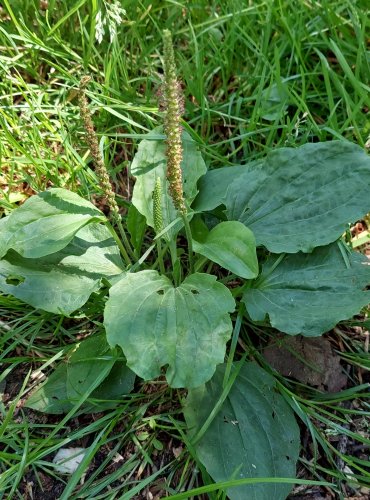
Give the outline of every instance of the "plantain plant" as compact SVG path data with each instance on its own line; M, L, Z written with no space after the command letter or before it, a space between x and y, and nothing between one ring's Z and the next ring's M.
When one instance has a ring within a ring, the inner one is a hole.
M132 390L136 375L148 381L164 374L170 387L189 389L184 411L194 449L214 480L260 477L294 477L299 448L299 430L291 409L277 389L276 380L259 365L246 359L233 360L242 321L267 324L289 335L319 336L360 311L369 301L370 266L364 256L353 252L343 238L347 226L369 212L370 159L360 147L343 140L272 150L262 159L237 166L208 171L197 144L181 126L183 103L175 66L170 32L164 31L164 126L152 130L140 144L130 170L136 180L128 215L122 220L98 145L85 94L86 79L80 87L79 103L92 158L110 209L109 217L88 201L67 190L54 187L36 195L0 221L0 289L37 308L68 317L85 306L92 294L101 302L105 333L93 336L73 346L66 359L31 396L26 405L37 410L55 413L68 412L77 403L84 412L101 411L118 404L122 396ZM229 498L285 498L291 488L288 484L265 482L229 489ZM152 244L143 248L144 235L152 237Z

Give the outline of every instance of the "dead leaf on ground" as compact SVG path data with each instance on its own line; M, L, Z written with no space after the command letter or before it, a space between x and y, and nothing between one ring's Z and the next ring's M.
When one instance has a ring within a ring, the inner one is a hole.
M343 389L347 383L347 378L342 369L340 362L340 358L333 350L329 341L324 338L308 338L300 336L293 337L284 337L277 343L267 346L262 353L272 367L285 376L293 378L303 383L317 388L320 390L330 392L337 392Z

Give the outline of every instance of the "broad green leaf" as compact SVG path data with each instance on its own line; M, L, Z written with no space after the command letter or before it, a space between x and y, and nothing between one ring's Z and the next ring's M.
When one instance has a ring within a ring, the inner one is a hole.
M128 211L127 220L127 228L129 232L131 242L137 254L140 254L145 232L147 226L145 217L140 213L134 205L130 205Z
M0 257L4 256L10 248L26 258L36 258L52 254L64 248L73 238L76 233L84 226L92 222L106 221L104 214L93 205L76 194L61 188L53 188L29 198L21 207L16 209L7 217L0 220Z
M211 378L217 364L223 362L225 353L226 343L232 333L232 325L229 315L234 309L235 303L229 290L222 284L217 282L215 276L198 273L187 277L179 287L175 288L167 277L161 275L155 271L147 270L133 274L129 273L121 280L111 287L105 310L104 321L107 333L107 340L111 346L120 345L127 359L127 366L144 379L152 379L160 375L162 367L168 365L166 377L171 387L197 387Z
M91 224L82 228L67 247L57 253L36 259L29 259L22 257L11 249L0 262L0 291L10 294L37 308L56 313L68 315L85 304L92 293L100 288L102 276L108 278L124 273L124 267L119 254L119 250L106 227L99 224Z
M94 335L78 343L68 356L66 362L60 363L48 378L44 384L37 388L27 401L26 406L42 412L55 414L68 413L80 400L86 398L79 411L86 413L100 412L118 405L120 397L132 391L135 377L132 371L128 369L124 362L118 359L117 353L109 348L104 335Z
M196 456L206 468L211 477L217 482L235 479L262 477L295 477L300 445L299 429L291 409L276 389L275 379L260 367L252 363L246 363L241 369L225 401L203 436L195 445ZM192 436L196 435L221 397L225 365L218 367L213 379L205 385L189 392L184 413L186 421ZM232 500L259 500L263 499L284 500L291 490L291 485L284 484L262 483L263 484L246 485L229 489L226 495Z
M128 394L133 390L136 377L135 373L128 368L125 361L117 361L106 378L93 392L83 407L86 408L86 412L98 412L117 407L120 403L122 397Z
M360 311L362 307L370 303L370 291L363 291L370 282L370 267L368 259L357 253L347 253L347 249L343 246L343 255L339 245L335 243L328 246L316 248L310 255L302 253L287 255L279 262L280 257L273 255L268 258L259 277L250 289L245 290L243 298L252 320L261 321L268 315L272 326L288 334L294 335L300 333L307 336L317 336L331 329L340 321L351 317Z
M97 374L101 374L106 377L114 365L117 356L112 352L104 334L91 336L77 344L67 361L67 379L66 383L67 397L70 402L79 401L84 394L92 392L97 386Z
M73 403L80 400L85 394L90 394L89 399L84 403L83 408L86 413L91 412L102 411L117 406L117 399L131 392L135 379L135 374L126 366L126 362L119 358L118 353L110 348L107 342L105 333L89 337L78 344L72 353L67 364L67 374L66 387L68 400Z
M42 412L53 414L60 414L67 413L72 409L73 405L72 403L68 401L66 385L67 375L67 367L64 363L59 365L51 374L44 383L33 392L27 400L25 404L26 407Z
M206 240L207 236L209 233L209 229L203 218L200 214L196 214L192 219L190 223L192 238L197 241L201 243L202 243Z
M251 166L229 186L224 202L229 220L239 220L253 231L258 245L263 245L269 250L276 253L284 252L293 253L300 251L309 252L318 246L324 246L338 239L345 230L348 223L355 221L370 211L370 200L368 189L370 182L370 159L360 147L343 141L307 144L298 148L282 148L270 152L260 166Z
M250 279L255 278L258 274L258 264L256 252L255 238L252 232L241 223L237 221L229 221L220 223L208 233L205 240L201 243L193 240L193 247L195 251L239 276L246 279Z
M246 166L231 166L229 167L224 167L208 171L204 176L200 178L198 185L199 193L195 199L192 208L198 212L210 211L222 204L228 188L233 181L241 176L245 170Z
M153 199L152 197L157 177L161 178L162 189L161 202L163 218L163 224L165 228L179 216L168 193L168 182L166 176L165 135L162 139L158 139L158 134L162 133L162 127L158 127L148 134L146 139L141 142L131 166L131 172L136 178L136 180L133 192L132 203L145 218L148 225L154 228L153 211ZM198 148L196 142L192 140L188 133L183 132L182 136L183 150L182 172L184 196L188 204L191 204L198 192L197 185L198 180L206 171L206 167ZM168 231L165 238L169 239L176 234L183 224L180 222Z

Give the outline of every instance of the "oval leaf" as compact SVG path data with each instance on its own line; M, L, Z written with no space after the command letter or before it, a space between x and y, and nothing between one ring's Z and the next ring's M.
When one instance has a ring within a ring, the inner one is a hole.
M67 372L67 367L64 363L58 365L56 369L51 374L41 386L37 387L35 391L30 395L25 404L25 407L31 408L37 411L53 414L59 414L68 413L73 408L73 404L68 401L66 388Z
M66 383L67 397L70 402L77 402L87 394L93 391L97 386L97 373L107 376L116 361L116 356L111 351L104 334L93 335L82 341L77 344L67 360L67 378Z
M130 240L134 248L139 256L144 238L145 232L147 226L145 217L138 211L134 205L130 205L127 215L126 222L128 231L130 235Z
M9 249L13 249L23 257L32 258L42 257L57 252L65 247L79 230L88 223L106 220L105 215L91 203L72 192L61 188L53 188L29 198L22 206L16 209L7 217L0 220L0 257L4 256Z
M97 335L93 335L79 343L68 359L66 387L68 399L72 404L89 394L89 399L84 402L83 408L85 413L101 411L117 406L119 398L131 392L135 381L135 375L126 365L125 360L109 347L104 333Z
M324 246L338 239L344 232L348 223L355 221L370 211L370 199L368 193L368 187L370 183L370 159L360 147L343 141L307 144L298 148L282 148L269 153L261 166L246 166L246 171L229 186L224 202L227 208L227 216L229 220L239 220L253 231L258 245L263 245L269 250L276 253L284 252L293 253L300 251L309 252L318 246Z
M108 278L124 273L124 266L121 260L118 247L105 226L98 224L90 224L80 230L69 245L57 253L36 259L27 259L10 250L4 259L0 260L0 291L10 294L37 308L56 313L68 315L85 304L92 293L100 288L102 276Z
M246 279L255 278L258 274L258 265L255 240L253 233L241 223L237 221L229 221L220 223L208 233L205 240L201 243L193 240L193 247L195 251L239 276Z
M208 171L198 182L199 193L195 199L192 208L198 212L210 211L222 204L224 198L227 192L229 185L236 179L240 177L242 173L244 173L246 166L237 166L223 167Z
M142 140L140 144L131 166L131 172L136 178L132 200L133 204L141 214L145 216L148 225L154 228L153 211L153 192L157 178L161 179L162 188L161 201L163 224L165 228L173 221L178 218L178 214L168 193L168 184L166 172L166 157L165 153L166 147L164 135L160 138L163 133L163 127L158 127L148 134L146 139ZM182 132L183 155L182 168L184 196L189 206L198 193L197 184L198 179L206 173L206 167L198 148L197 143L192 139L188 133ZM181 221L166 233L165 237L169 238L177 233L182 226Z
M370 291L362 291L370 282L370 267L368 259L357 253L349 253L343 245L343 254L337 243L328 246L317 248L312 254L306 254L300 253L292 255L286 255L279 264L279 256L270 256L264 266L261 275L251 288L245 291L243 300L252 319L256 321L263 321L268 314L272 326L288 334L294 335L300 333L307 336L318 336L334 327L340 321L349 318L358 313L370 300Z
M296 462L298 458L300 443L299 429L291 409L285 401L277 392L274 378L260 367L248 362L241 369L228 395L219 412L211 423L203 437L194 445L197 456L213 479L218 482L236 479L263 477L283 477L294 478L296 474ZM205 422L221 396L225 365L217 368L216 374L206 386L190 391L184 413L186 421L192 435L195 435ZM291 489L291 485L283 484L263 483L230 488L226 495L232 500L257 500L264 499L285 500Z
M126 357L128 366L143 379L152 379L160 375L162 366L169 365L165 376L172 387L197 387L211 378L217 364L223 362L226 344L232 332L232 324L228 313L233 311L235 306L234 300L229 290L223 285L217 282L215 276L197 273L190 276L176 289L169 279L152 270L130 274L111 287L108 301L105 309L104 322L106 328L108 341L111 346L120 345Z
M67 413L82 399L86 399L81 407L83 413L90 413L103 411L117 406L121 397L132 391L135 378L135 374L129 370L123 361L119 360L117 354L109 348L104 335L94 335L77 344L69 354L67 360L60 363L48 378L45 383L36 389L28 399L25 406L43 412L55 414Z

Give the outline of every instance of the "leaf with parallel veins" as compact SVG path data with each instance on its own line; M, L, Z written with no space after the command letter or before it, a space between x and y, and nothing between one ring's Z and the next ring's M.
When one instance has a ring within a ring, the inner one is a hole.
M189 275L179 287L174 287L168 278L155 271L146 270L133 274L129 273L121 280L111 287L110 294L105 310L104 321L108 341L111 346L120 345L126 357L128 366L141 377L148 380L160 376L161 368L167 365L166 377L171 387L196 387L210 379L214 372L217 364L223 362L227 343L231 335L232 325L229 313L233 311L235 306L234 300L229 290L222 284L216 281L216 276L198 273Z

